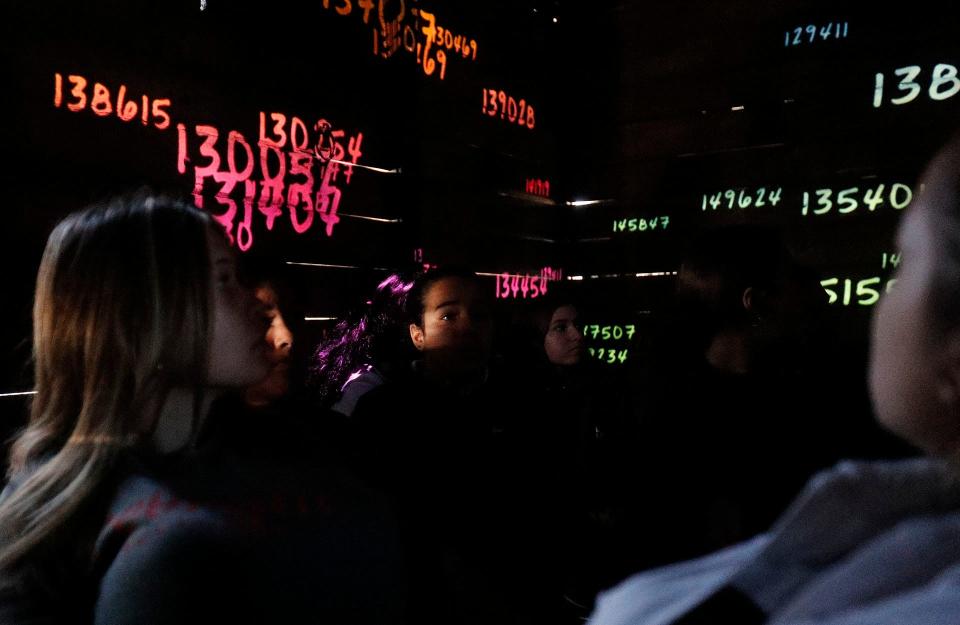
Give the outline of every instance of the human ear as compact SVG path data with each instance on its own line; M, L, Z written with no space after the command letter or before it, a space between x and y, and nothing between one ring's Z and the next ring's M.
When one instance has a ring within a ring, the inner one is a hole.
M424 351L424 336L423 329L415 323L411 323L409 326L409 331L410 337L415 347L419 351Z

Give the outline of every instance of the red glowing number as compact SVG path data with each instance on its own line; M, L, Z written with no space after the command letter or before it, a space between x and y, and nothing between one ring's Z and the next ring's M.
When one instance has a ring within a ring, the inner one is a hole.
M249 250L253 243L252 222L252 206L254 197L256 193L256 183L251 180L245 180L244 209L244 215L243 219L237 226L237 231L236 238L238 246L241 251L245 251Z
M537 276L532 276L530 279L531 299L536 298L540 295L540 291L539 282L541 278Z
M260 166L263 177L260 196L258 203L258 209L266 218L266 225L268 230L272 230L276 218L282 214L281 206L284 200L284 180L286 173L286 160L283 153L276 147L266 142L260 142ZM267 159L271 153L277 157L278 167L276 174L271 174Z
M185 124L177 124L178 136L178 148L177 169L180 174L184 174L186 170L187 150L187 137Z
M287 139L286 133L284 129L286 118L282 113L271 113L270 118L275 122L273 132L279 139L267 138L265 134L265 115L262 111L260 114L260 128L259 143L265 143L273 147L282 148L286 145Z
M109 116L112 112L112 106L110 100L110 94L108 90L103 84L96 82L93 89L93 95L91 103L91 109L97 116Z
M351 157L351 164L346 165L345 178L346 183L349 184L351 180L353 169L352 165L357 163L362 153L360 149L363 138L362 132L358 132L357 136L349 138L348 147L348 152Z
M152 107L152 115L156 118L162 118L163 121L155 122L155 127L160 130L163 130L170 126L171 119L168 113L161 108L170 106L170 99L154 99Z
M62 77L59 73L55 73L55 82L54 105L56 107L60 107L62 102Z
M126 122L130 121L137 115L138 109L137 104L133 101L129 101L125 102L126 89L126 85L121 85L118 90L118 94L116 108L117 114L120 119Z
M300 152L291 152L290 157L290 175L304 175L305 181L301 183L293 183L289 185L287 202L290 213L291 223L295 231L299 234L306 232L312 224L314 213L312 193L313 183L312 165L313 159L309 154ZM302 222L299 213L301 202L306 203Z
M220 164L220 157L214 146L219 135L218 131L214 126L197 125L195 129L198 137L205 137L203 144L199 147L200 154L210 159L210 163L205 166L195 166L195 194L202 193L205 178L211 177L219 170ZM202 203L198 203L198 207L202 208Z
M297 117L293 117L291 120L290 129L290 135L291 145L294 150L303 151L305 150L309 139L306 127L301 119ZM300 135L299 140L298 139L298 134Z
M73 97L77 98L76 102L67 104L68 109L75 112L81 110L86 106L87 98L83 90L86 86L87 82L86 79L81 76L75 75L69 75L67 79L75 85L70 92Z
M529 284L530 280L530 276L525 274L520 282L520 289L523 298L526 298L529 291Z
M508 99L507 114L507 119L511 122L515 122L517 118L518 110L517 103L512 96Z
M505 272L501 274L500 285L502 289L499 296L501 298L508 298L510 294L510 275Z
M326 226L325 232L328 237L332 236L333 228L340 220L337 213L342 193L333 183L339 170L339 165L336 161L343 160L343 147L337 142L333 160L326 165L320 189L317 194L316 206L322 220ZM338 133L342 135L344 131L337 131L334 135Z

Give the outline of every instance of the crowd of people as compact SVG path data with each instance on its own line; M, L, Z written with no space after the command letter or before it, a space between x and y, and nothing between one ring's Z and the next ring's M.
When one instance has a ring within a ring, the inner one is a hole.
M869 394L879 423L926 454L905 460L835 464L843 458L909 454L857 416L868 413L867 400L831 387L843 375L823 375L825 295L814 273L793 260L775 232L753 227L725 228L694 238L680 268L676 296L625 391L589 357L581 323L586 304L560 284L501 323L481 279L467 268L447 265L414 275L391 274L315 347L298 343L300 313L278 273L246 266L209 215L176 199L141 193L71 214L52 231L39 269L34 309L35 390L28 422L11 445L6 486L0 498L0 623L351 623L524 624L593 622L599 625L693 623L863 624L944 623L960 617L960 357L960 142L953 142L928 167L924 191L905 214L898 236L904 258L895 288L881 301L874 321Z

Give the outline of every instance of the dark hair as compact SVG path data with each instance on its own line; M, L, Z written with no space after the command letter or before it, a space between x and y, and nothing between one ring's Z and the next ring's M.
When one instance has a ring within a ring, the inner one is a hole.
M328 406L335 402L348 378L365 364L371 364L386 372L400 364L412 359L412 347L407 336L406 303L413 283L398 274L392 274L377 286L375 293L360 311L337 324L331 338L320 344L315 351L309 374L308 384L313 390L320 405Z
M404 315L407 322L423 326L423 315L426 295L432 285L445 278L458 278L468 281L482 290L482 284L476 273L459 265L451 265L434 268L419 274L414 279L405 302Z
M774 294L779 291L783 279L794 264L778 231L765 226L755 225L735 225L704 231L695 236L688 245L681 264L678 292L681 298L706 308L721 322L735 322L743 315L742 296L745 289L752 286Z

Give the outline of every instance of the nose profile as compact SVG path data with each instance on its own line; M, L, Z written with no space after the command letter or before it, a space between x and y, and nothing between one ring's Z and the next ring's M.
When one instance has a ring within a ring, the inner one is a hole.
M278 311L273 321L273 339L274 347L279 350L288 351L292 348L293 341L293 337L292 333L286 324L281 314Z

